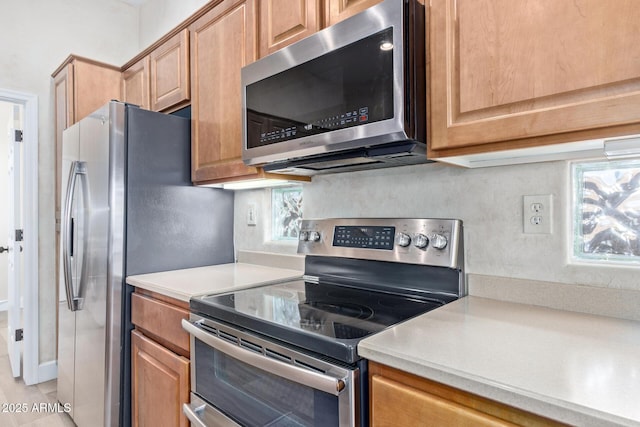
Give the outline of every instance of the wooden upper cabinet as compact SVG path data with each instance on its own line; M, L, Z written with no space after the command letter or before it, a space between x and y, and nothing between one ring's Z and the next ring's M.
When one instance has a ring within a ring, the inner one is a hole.
M432 2L428 9L430 26L429 42L430 62L430 155L435 156L514 148L640 132L640 11L635 0L619 0L614 7L600 0L543 0L532 2L505 0L441 0Z
M264 0L260 3L260 57L263 57L312 34L321 29L321 11L320 0Z
M244 177L258 174L258 169L244 165L241 159L242 127L241 84L240 73L241 67L257 59L257 22L255 0L224 0L190 26L191 44L192 124L192 180L197 183L209 183L220 182L233 178Z
M151 109L155 111L161 111L173 106L182 105L190 99L189 47L189 30L185 28L149 54L151 75L150 83L151 87Z
M56 217L59 221L62 148L62 134L64 130L96 110L109 101L115 99L120 99L120 69L116 67L88 59L71 55L52 73L53 81L54 101L56 161L56 194L55 198L56 208Z
M149 53L137 62L127 67L122 73L122 89L124 101L155 111L165 111L182 107L189 102L190 96L189 51L189 30L185 28Z
M62 65L52 74L54 87L55 105L61 107L64 103L65 108L60 110L60 114L66 117L66 127L70 126L88 115L110 100L115 99L120 99L120 71L117 67L73 55L68 57Z
M73 64L68 64L63 67L54 75L53 84L54 88L55 128L55 150L56 154L55 169L55 180L56 178L55 191L56 229L59 229L60 213L61 195L61 184L62 134L65 129L71 125L74 121L73 88Z
M123 101L140 106L141 108L150 109L150 76L149 78L150 68L149 57L145 57L135 64L123 71L122 76L122 95Z
M328 26L332 25L381 2L383 0L325 0L325 7L326 25Z

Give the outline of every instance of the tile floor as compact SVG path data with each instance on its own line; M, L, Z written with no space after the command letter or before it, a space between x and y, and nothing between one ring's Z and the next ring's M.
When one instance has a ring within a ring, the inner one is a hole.
M74 423L68 415L63 413L47 412L46 403L56 403L56 380L30 386L26 386L21 378L15 379L12 376L7 350L7 311L0 312L0 427L7 427L21 426L28 427L73 427ZM16 406L28 408L26 412L16 412ZM45 404L42 411L33 411L34 405L37 410L41 404Z

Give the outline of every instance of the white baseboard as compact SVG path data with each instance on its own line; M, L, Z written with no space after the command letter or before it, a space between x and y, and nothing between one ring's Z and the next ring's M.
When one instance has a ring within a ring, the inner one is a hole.
M38 382L40 383L55 379L57 378L57 361L54 360L49 362L41 363L38 368Z

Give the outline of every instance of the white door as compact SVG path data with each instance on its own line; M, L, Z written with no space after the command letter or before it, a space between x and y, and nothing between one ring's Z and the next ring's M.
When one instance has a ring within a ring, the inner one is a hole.
M21 363L22 378L27 386L55 378L56 374L55 362L43 364L39 362L38 292L38 172L38 101L35 95L8 90L0 88L0 142L3 154L0 158L0 184L3 195L1 204L0 246L7 247L7 229L24 228L24 241L17 243L25 248L11 253L12 259L20 258L12 264L13 274L8 274L9 257L7 253L1 255L1 276L0 281L1 309L7 311L5 319L7 328L3 330L15 368L19 368ZM18 152L21 177L15 176L13 186L17 189L20 182L20 191L9 188L9 175L5 165L13 168L14 162L8 165L7 158L10 147ZM24 141L19 144L19 152L13 142L13 134L8 131L12 128L24 129ZM24 340L15 345L15 329L24 329ZM46 299L54 302L55 288L49 287L50 292L45 289ZM55 322L45 322L44 330L55 331ZM13 226L8 224L10 213L17 224ZM14 204L15 194L20 194L20 203ZM13 210L13 204L19 207L19 218ZM9 276L13 276L11 292L8 285ZM15 240L15 230L10 234ZM21 349L21 358L16 356ZM12 311L8 313L10 304Z
M8 216L8 315L8 335L7 339L9 356L13 377L21 376L21 348L22 332L20 306L20 277L21 271L20 267L21 237L18 231L21 227L19 223L21 202L20 197L20 142L22 138L22 132L11 129L9 137L9 163L8 167L10 196L10 202Z

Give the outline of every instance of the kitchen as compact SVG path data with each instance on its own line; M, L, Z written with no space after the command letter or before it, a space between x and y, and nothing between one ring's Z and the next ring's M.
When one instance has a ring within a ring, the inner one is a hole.
M511 291L510 299L533 303L530 288L536 284L544 286L546 299L537 303L565 308L563 300L546 296L553 292L562 293L575 289L578 295L593 295L592 300L600 293L608 300L619 296L605 291L619 289L625 291L622 301L637 301L637 268L567 263L570 251L571 203L570 164L561 161L474 169L451 167L440 163L315 177L312 184L304 186L304 217L399 217L462 218L465 225L466 270L471 292L475 286L488 293L497 276L504 286L493 291L498 298ZM16 28L16 22L3 22L2 28L12 29L10 38L19 49L3 56L3 77L0 86L37 93L40 100L40 141L53 141L53 132L49 75L70 52L117 66L125 63L203 5L180 3L186 10L173 10L177 5L148 3L138 10L125 6L94 6L98 13L73 16L77 7L71 2L58 10L48 10L44 5L40 15L15 4L15 15L33 14L40 27L50 29L46 44L22 27ZM270 201L269 190L236 191L234 231L237 249L294 254L295 244L264 242ZM55 308L48 302L55 299L55 259L41 255L39 296L40 306L40 363L55 361ZM39 224L41 254L51 252L54 247L54 192L50 184L53 180L53 144L39 143L40 201ZM537 235L522 233L522 195L553 194L553 233ZM257 226L246 226L246 216L250 206L255 206L258 220ZM610 308L610 316L625 307L621 302ZM108 28L121 28L115 35ZM41 76L33 70L47 70ZM62 27L75 29L61 32Z

